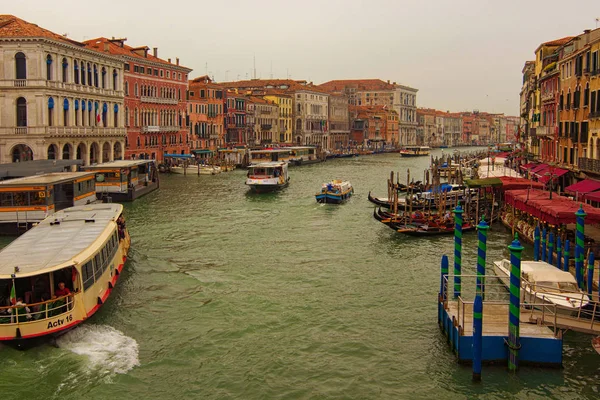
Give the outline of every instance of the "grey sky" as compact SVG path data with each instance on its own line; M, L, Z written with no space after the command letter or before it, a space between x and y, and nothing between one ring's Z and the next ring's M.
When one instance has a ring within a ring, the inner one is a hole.
M310 0L296 1L276 0L228 1L176 0L106 0L91 3L80 0L21 0L11 2L3 1L1 12L14 15L60 34L65 33L77 41L100 36L128 37L128 45L158 47L161 58L180 58L181 64L194 69L190 77L202 76L206 71L218 81L252 78L253 55L256 59L257 78L276 78L306 79L318 84L333 79L381 78L418 88L418 106L454 111L479 110L517 115L522 70L525 61L533 58L533 52L540 43L566 36L575 35L596 27L595 17L600 17L600 0L495 0Z

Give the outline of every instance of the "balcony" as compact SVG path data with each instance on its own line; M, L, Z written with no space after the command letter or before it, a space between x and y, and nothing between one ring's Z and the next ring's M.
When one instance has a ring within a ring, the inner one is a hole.
M542 94L541 97L542 102L555 101L556 99L556 93L552 92L546 92Z
M593 119L600 118L600 111L595 111L597 112L590 112L589 115L589 119Z
M267 131L272 129L272 125L268 124L261 124L260 127L262 131Z
M596 159L586 158L580 158L582 157L578 158L578 166L580 170L587 172L597 173L600 174L600 160Z
M164 98L148 96L141 96L140 99L141 102L146 103L162 104L171 105L177 105L178 103L178 99Z
M158 126L154 125L152 126L142 126L141 128L141 132L144 133L153 133L176 132L185 128L181 128L178 126Z
M17 79L13 80L0 80L0 88L8 88L12 87L19 88L43 88L58 89L74 91L81 93L87 93L108 96L117 96L122 97L125 93L121 90L116 90L97 87L66 82L56 81L50 81L42 79Z
M122 127L121 128L109 127L77 127L53 126L51 127L45 127L46 131L48 135L57 136L69 137L94 136L126 136L126 128Z

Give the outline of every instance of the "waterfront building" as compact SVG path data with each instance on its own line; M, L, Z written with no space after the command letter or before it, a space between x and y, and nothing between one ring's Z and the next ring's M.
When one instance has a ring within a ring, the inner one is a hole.
M540 141L539 145L540 149L540 159L543 161L552 162L556 161L558 134L558 101L560 81L560 77L559 70L557 66L558 56L557 51L545 56L542 65L542 69L539 78L539 86L541 106L541 114L536 131L536 136Z
M439 147L441 143L438 136L437 131L436 120L436 110L432 109L421 108L417 110L417 115L418 125L423 138L423 144L432 147Z
M597 38L590 42L589 64L588 69L590 76L590 95L589 108L590 131L588 147L590 149L588 155L589 161L584 159L581 168L597 174L600 173L600 168L599 164L600 156L600 38Z
M331 80L318 86L330 93L338 93L348 95L349 104L360 106L364 105L385 106L392 108L398 113L399 119L399 145L416 144L417 138L417 116L416 95L418 90L395 82L385 81L378 79L359 79L355 80Z
M349 111L352 124L350 137L352 145L368 150L372 150L376 151L381 150L390 145L388 138L391 139L391 134L392 130L388 131L388 115L393 111L395 115L395 110L390 110L385 107L380 105L376 106L359 106L349 105Z
M343 148L348 147L349 143L350 126L348 96L341 94L329 94L329 125L330 129L329 136L329 142L327 148L331 150L340 150ZM391 136L389 140L390 144L397 143L398 138L397 125L397 114L395 115L396 123L396 132L390 132ZM393 121L389 121L389 127ZM390 113L389 118L393 117Z
M277 105L279 114L278 119L278 127L279 135L278 142L282 144L290 144L293 142L292 131L292 117L293 113L292 96L289 94L279 90L270 89L270 90L265 91L263 97Z
M225 147L224 109L225 89L220 85L215 83L207 76L202 76L189 81L188 98L191 104L189 109L190 119L190 130L193 135L194 146L192 148L192 152L196 154L208 154L211 152L216 152L219 147Z
M246 110L246 124L248 133L247 136L247 141L244 145L251 147L260 145L260 141L257 137L254 128L256 123L255 112L255 103L249 96L245 102Z
M590 64L591 58L590 43L600 38L600 28L593 31L587 30L581 35L568 41L558 49L559 56L558 63L558 68L560 72L560 92L558 105L559 109L559 134L558 161L567 167L578 168L580 159L584 162L588 157L589 118L590 108Z
M45 159L82 160L84 165L123 158L126 138L123 113L124 98L123 83L123 61L109 53L86 47L81 43L60 35L11 15L0 15L0 39L3 60L0 64L0 92L1 96L0 127L0 163Z
M249 96L249 101L254 103L254 124L250 126L254 133L256 144L264 145L275 144L279 143L279 127L278 123L279 119L279 107L272 101L256 96Z
M292 125L293 142L298 145L315 145L323 149L327 149L328 141L328 93L309 82L302 80L280 79L253 79L251 80L228 82L222 83L223 86L232 89L251 91L270 90L274 89L284 91L292 96L292 116L293 120Z
M85 41L86 47L100 52L118 57L124 65L125 121L127 136L125 159L154 159L161 162L164 154L189 154L190 140L187 123L187 113L186 92L188 84L188 75L191 69L180 65L178 57L173 64L170 59L165 60L158 57L158 49L154 47L151 54L148 46L132 47L126 44L126 38L109 39L102 37Z
M225 127L226 131L225 142L225 146L237 146L247 144L252 130L253 129L246 124L246 103L247 99L244 95L232 90L228 90L224 92L225 98L225 106L224 110L225 116ZM256 117L256 108L255 110L255 119Z
M530 133L530 122L533 118L532 106L534 101L535 85L536 85L534 71L535 64L534 61L526 61L522 70L523 79L522 80L522 87L520 93L520 110L521 124L523 127L520 138L525 147L525 153L528 158L533 158L533 153L537 152L531 148L537 149L537 138L534 142Z
M514 143L518 142L519 136L520 121L520 117L508 116L506 118L507 122L506 123L506 134L504 142L509 142Z
M460 144L462 133L462 120L459 115L448 112L436 111L436 127L439 144L443 146L454 146Z

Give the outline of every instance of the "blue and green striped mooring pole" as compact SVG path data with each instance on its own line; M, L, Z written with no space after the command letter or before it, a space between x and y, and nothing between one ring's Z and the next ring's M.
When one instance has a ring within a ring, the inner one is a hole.
M581 205L580 204L580 209L575 213L576 217L576 248L575 252L576 260L575 259L576 267L576 278L580 289L584 289L583 284L583 267L585 255L584 246L584 234L585 218L586 214Z
M509 352L509 360L508 365L509 371L516 371L518 367L518 358L520 346L520 301L521 279L521 256L523 249L515 233L515 239L508 247L510 254L511 271L510 272L510 284L509 288L510 294L509 317L509 336L508 340Z
M538 223L535 227L534 232L534 261L539 261L540 259L540 228Z
M557 233L556 243L557 241L557 253L556 266L559 270L561 269L562 255L562 249L561 245L562 245L560 236Z
M567 238L567 240L565 240L564 253L564 259L563 266L563 270L568 272L569 271L569 267L570 247L570 242Z
M593 252L590 252L588 259L587 278L587 293L592 296L593 288L593 273L594 269L595 257Z
M440 294L440 301L444 301L446 299L447 295L447 283L445 282L447 279L449 267L448 255L443 255L441 261L441 271Z
M482 325L483 303L482 295L477 294L474 301L473 310L473 339L472 343L473 363L473 373L472 378L475 383L481 381L482 359Z
M455 241L454 258L454 297L456 298L461 295L461 278L462 256L462 234L463 216L462 218L463 211L460 204L453 210L455 218L455 224L454 237Z
M546 243L546 239L547 235L546 228L543 228L542 230L541 243L541 261L546 261L546 249L547 251Z
M548 248L548 254L547 261L549 264L553 264L553 260L554 240L554 233L551 231L548 236L548 240L547 244Z
M480 222L477 227L478 229L478 243L477 266L477 270L476 293L481 295L483 300L485 297L485 286L486 264L487 242L487 237L489 226L482 217Z

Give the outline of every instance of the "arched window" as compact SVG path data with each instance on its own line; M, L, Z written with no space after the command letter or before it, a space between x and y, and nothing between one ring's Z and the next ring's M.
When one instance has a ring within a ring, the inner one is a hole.
M16 106L17 124L18 127L26 127L27 125L27 103L25 98L21 97L20 96L17 100Z
M139 121L139 115L137 107L134 111L134 126L140 126L138 125Z
M79 101L80 100L76 99L74 101L74 111L75 109L74 115L75 117L74 122L74 126L78 126L80 125L79 116Z
M86 79L87 75L86 68L84 62L81 62L80 75L81 73L81 83L82 85L86 85Z
M19 52L15 54L15 65L16 79L27 79L26 68L26 58L24 54L25 53Z
M56 159L57 155L57 149L56 145L52 144L51 146L50 144L47 150L47 157L49 160L53 160Z
M128 82L125 82L124 87L125 91L125 95L128 96L129 94L129 87Z
M74 60L74 66L73 70L74 82L75 84L79 84L80 83L79 76L79 68L78 61L76 60Z
M118 127L118 104L115 104L114 107L114 127Z
M137 146L138 148L141 147L141 143L139 135L137 138Z
M296 123L296 129L297 131L301 131L302 129L302 124L301 119L298 119Z
M52 65L53 59L52 61L52 56L48 54L46 58L46 68L47 80L51 80L52 78Z
M588 82L584 91L584 107L588 107L589 105L590 91L589 86L589 82Z
M106 88L106 70L103 66L101 72L101 86L103 89Z
M114 90L118 90L118 74L116 69L114 69L113 72L113 88Z
M134 85L134 96L137 97L138 97L138 85L136 82Z
M107 115L108 107L106 103L103 103L102 110L102 118L103 126L106 127L107 127Z
M64 126L68 126L68 116L69 106L69 102L67 98L65 98L63 102L63 124Z
M89 86L93 86L92 69L91 65L88 62L87 67L87 81Z
M51 97L49 97L48 102L48 126L53 126L53 115L54 103L54 99Z
M125 121L125 126L128 127L129 127L129 110L126 106L125 109L125 117L124 115Z
M94 86L97 87L99 87L98 71L97 64L96 66L94 63L93 68Z
M68 76L68 62L66 58L63 58L62 61L62 80L63 82L67 82Z

